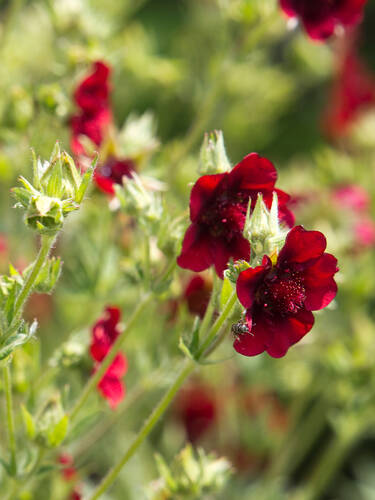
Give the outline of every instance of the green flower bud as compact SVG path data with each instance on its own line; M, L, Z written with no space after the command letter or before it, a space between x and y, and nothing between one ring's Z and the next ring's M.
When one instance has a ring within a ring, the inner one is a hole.
M201 175L222 173L230 171L232 167L227 156L225 148L223 135L222 131L215 131L209 134L205 134L203 143L200 152L200 158L198 172Z

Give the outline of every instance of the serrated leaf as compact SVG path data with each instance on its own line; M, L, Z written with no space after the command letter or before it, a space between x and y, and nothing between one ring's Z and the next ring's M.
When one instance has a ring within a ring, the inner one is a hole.
M97 159L96 157L95 163L92 164L86 171L82 178L82 180L78 189L76 193L75 200L76 203L80 204L82 201L89 185L91 181L95 168L95 167Z
M47 439L49 446L53 447L57 447L62 443L66 436L68 430L69 420L68 415L64 415L60 421L56 424L55 424L48 430L47 435Z
M21 408L23 420L27 436L32 440L35 436L36 432L35 423L33 417L28 411L24 405L21 405Z

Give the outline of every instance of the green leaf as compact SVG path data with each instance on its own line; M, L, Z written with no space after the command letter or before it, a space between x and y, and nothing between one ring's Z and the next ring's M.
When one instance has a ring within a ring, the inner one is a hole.
M50 447L56 447L60 445L66 437L69 423L69 419L68 415L64 415L61 420L57 422L57 424L52 425L50 429L48 429L47 436L47 440Z
M226 276L224 279L220 297L220 309L223 310L223 309L227 303L233 292L233 287L230 281Z
M33 440L35 436L36 432L35 423L33 417L28 411L24 405L21 405L21 408L23 420L26 432L29 439Z

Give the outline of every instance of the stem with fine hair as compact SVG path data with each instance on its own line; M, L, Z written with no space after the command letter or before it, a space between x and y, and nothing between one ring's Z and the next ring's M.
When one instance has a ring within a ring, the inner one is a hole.
M10 453L10 469L13 476L17 473L16 445L15 432L14 418L13 413L13 407L12 392L11 379L10 366L8 362L3 368L4 387L6 399L6 408L7 420L8 434Z
M113 469L106 475L101 483L89 498L89 500L97 500L114 482L125 465L135 453L139 447L145 440L166 410L176 394L187 378L194 370L197 366L194 360L188 358L184 363L175 380L163 396L136 436L133 440L123 456ZM205 340L198 352L196 359L199 360L205 353L207 349L229 316L237 299L234 291L226 304L223 311L209 330Z
M99 366L97 370L89 380L79 398L70 413L70 419L73 420L77 415L79 411L86 401L90 394L92 392L104 375L121 348L124 341L133 325L150 301L152 297L152 293L147 293L140 301L129 319L120 335L117 337L110 350Z

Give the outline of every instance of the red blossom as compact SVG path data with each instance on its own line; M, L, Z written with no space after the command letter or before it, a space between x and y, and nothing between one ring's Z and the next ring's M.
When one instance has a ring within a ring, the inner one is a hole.
M105 316L98 320L92 329L92 338L90 348L90 353L93 359L96 361L94 369L96 371L100 365L100 363L106 356L110 350L112 345L118 336L120 332L118 328L118 323L121 315L120 310L116 307L107 307L105 311ZM98 384L98 388L101 393L108 401L113 410L122 401L125 396L125 386L121 379L125 374L127 370L127 358L120 352L115 358Z
M336 26L341 25L345 27L350 27L356 25L361 21L363 14L363 10L367 0L280 0L280 5L287 16L294 18L299 18L303 24L306 31L311 38L315 40L325 40L334 34Z
M341 52L339 56L337 69L326 111L323 117L322 126L325 133L330 137L335 138L345 135L351 126L362 112L375 104L375 78L367 68L360 58L357 53L357 37L354 33L352 36L346 38L343 42Z
M278 193L280 219L291 227L294 222L294 216L286 206L290 197L285 193L274 188L277 177L276 170L271 162L254 152L246 157L229 172L215 175L207 175L200 177L193 187L190 200L190 218L192 223L187 230L183 242L182 251L177 260L178 266L198 272L202 271L213 265L221 278L230 258L236 260L243 259L248 260L250 256L250 246L248 241L242 236L249 200L254 208L257 199L258 193L262 193L265 204L271 208L273 191Z
M184 293L184 299L186 300L188 307L190 313L199 317L203 318L209 302L212 290L212 281L203 275L196 275L191 278L186 287Z
M62 477L67 481L71 481L71 480L76 478L77 472L75 467L74 466L74 460L72 456L70 454L66 453L61 453L58 458L58 462L63 466L61 470Z
M181 390L176 401L176 412L179 419L182 423L185 429L188 440L193 443L197 442L212 426L217 418L217 408L216 401L214 397L212 389L201 383L196 382Z
M74 98L79 108L84 112L92 116L109 107L109 95L110 89L109 82L109 78L111 70L107 64L101 61L98 61L93 64L92 72L78 86L74 94Z
M238 334L234 344L235 350L244 356L253 356L266 351L270 356L278 358L284 356L290 347L304 337L311 329L314 323L314 317L311 311L319 310L327 306L337 294L337 286L334 280L334 275L337 271L337 261L334 256L325 252L326 240L323 234L317 231L307 231L299 225L290 231L278 257L276 265L272 265L270 258L265 255L261 266L242 271L237 282L237 294L240 302L246 309L246 320L248 332Z
M333 191L333 200L337 205L339 209L345 208L352 211L357 214L360 214L367 211L370 205L370 199L369 195L365 189L360 186L355 184L336 187Z
M135 163L130 159L121 159L113 157L109 157L106 162L97 169L96 169L94 178L97 185L102 191L108 194L115 195L114 184L122 185L122 181L123 177L131 177L132 173L135 169Z
M375 222L368 217L366 217L359 220L354 226L355 242L359 244L363 248L373 247L375 244Z
M74 154L78 156L87 154L82 140L85 136L96 145L100 146L107 129L112 120L112 114L110 109L103 109L94 115L90 115L83 112L71 117L70 123L72 132L71 145L71 149Z

